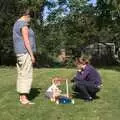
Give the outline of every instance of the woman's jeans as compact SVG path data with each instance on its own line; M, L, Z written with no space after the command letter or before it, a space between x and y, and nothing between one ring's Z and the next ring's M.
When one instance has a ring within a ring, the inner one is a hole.
M81 98L86 99L88 99L92 97L93 98L97 97L96 96L96 94L100 89L100 88L91 82L83 80L84 81L76 81L73 86L73 90L79 94Z

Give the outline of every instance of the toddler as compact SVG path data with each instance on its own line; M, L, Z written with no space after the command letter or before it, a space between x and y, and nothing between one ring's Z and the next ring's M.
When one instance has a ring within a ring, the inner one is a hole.
M48 88L46 92L46 96L52 101L55 102L58 97L60 96L62 91L57 87L61 85L61 81L63 81L63 79L59 77L54 77L52 80L52 85Z

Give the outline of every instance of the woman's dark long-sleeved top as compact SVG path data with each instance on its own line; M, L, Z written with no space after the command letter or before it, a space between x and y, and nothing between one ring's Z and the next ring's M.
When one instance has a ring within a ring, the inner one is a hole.
M76 83L78 81L84 81L82 80L88 81L96 85L97 86L99 86L102 82L101 83L101 78L99 74L94 67L88 64L89 65L86 65L85 69L80 72L78 71L74 79L75 79Z

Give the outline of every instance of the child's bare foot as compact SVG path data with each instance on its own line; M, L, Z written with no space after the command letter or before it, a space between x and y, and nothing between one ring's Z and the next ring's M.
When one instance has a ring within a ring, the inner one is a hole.
M53 98L49 99L52 101L50 102L55 102L55 99Z

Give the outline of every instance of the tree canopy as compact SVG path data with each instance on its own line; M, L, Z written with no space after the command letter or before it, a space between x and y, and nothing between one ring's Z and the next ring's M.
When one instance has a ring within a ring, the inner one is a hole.
M119 57L119 53L120 41L119 43L120 35L120 24L119 20L120 16L120 0L97 0L96 5L88 3L88 0L18 0L20 1L14 0L1 0L0 5L0 41L0 64L10 65L15 64L15 57L13 49L12 30L13 25L19 16L19 12L20 13L24 7L29 7L35 10L35 18L33 19L32 26L36 33L37 53L38 60L38 64L53 64L54 61L56 61L56 57L61 49L66 49L68 54L75 56L83 50L89 45L96 43L104 43L102 44L110 43L114 43L115 49L111 54L113 57L117 52L117 57ZM45 10L47 10L46 12L45 14Z

